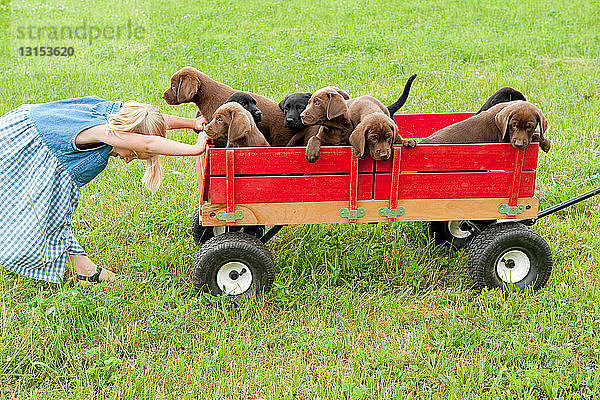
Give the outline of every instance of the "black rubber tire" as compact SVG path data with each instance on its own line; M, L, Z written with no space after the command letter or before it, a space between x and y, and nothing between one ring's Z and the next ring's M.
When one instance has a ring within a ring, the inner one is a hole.
M244 293L229 296L237 302L248 299L259 293L269 292L274 281L275 269L272 254L262 242L254 236L240 232L227 232L210 239L202 246L195 257L192 278L195 290L205 292L217 296L223 294L222 289L217 286L217 274L220 268L227 263L236 261L245 264L250 270L252 274L252 284Z
M449 226L452 221L423 221L422 223L424 232L428 237L432 238L436 246L443 244L458 249L468 246L476 235L473 231L471 235L463 238L454 236L451 232Z
M210 226L201 226L199 223L199 211L197 206L193 211L192 220L192 235L195 243L199 245L204 243L215 236L214 231L214 227ZM256 226L238 226L226 227L229 232L235 232L240 231L251 235L260 238L264 235L264 225L258 225Z
M531 287L535 292L545 286L551 274L553 262L550 248L547 242L538 234L530 228L520 223L510 222L490 225L476 236L471 243L467 263L469 274L478 288L499 288L506 292L516 292ZM514 250L519 251L526 255L530 264L530 268L526 276L517 282L508 283L501 279L497 271L497 264L506 253Z

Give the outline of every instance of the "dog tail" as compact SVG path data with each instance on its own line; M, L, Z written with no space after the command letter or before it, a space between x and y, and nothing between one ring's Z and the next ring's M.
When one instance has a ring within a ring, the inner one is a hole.
M405 103L408 98L411 87L412 84L417 75L413 74L408 80L405 86L402 94L395 103L391 104L392 105L387 106L390 116L394 115Z

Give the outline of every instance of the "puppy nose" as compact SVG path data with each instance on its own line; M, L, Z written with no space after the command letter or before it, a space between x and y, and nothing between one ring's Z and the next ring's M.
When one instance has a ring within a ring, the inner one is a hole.
M293 118L286 118L286 121L289 122L293 122Z

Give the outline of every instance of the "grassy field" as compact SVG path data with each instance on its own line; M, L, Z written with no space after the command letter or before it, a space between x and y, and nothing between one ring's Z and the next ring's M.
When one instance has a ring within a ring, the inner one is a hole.
M74 234L95 261L124 275L118 282L83 290L76 287L70 273L62 287L25 279L0 268L0 399L386 399L409 398L496 399L586 399L600 396L600 198L592 199L540 221L535 228L551 245L556 268L547 286L539 292L505 297L497 291L475 292L466 270L466 253L431 246L418 223L401 224L287 227L269 243L278 267L274 292L235 310L219 299L195 294L188 274L197 248L191 237L190 216L197 201L193 158L166 158L164 187L154 196L144 191L140 183L145 164L111 161L106 171L84 189L74 221ZM94 94L108 99L145 101L175 115L190 116L194 105L168 106L160 98L173 72L188 64L227 84L279 100L287 94L335 84L355 96L369 93L388 104L396 99L409 75L419 74L403 113L476 111L489 95L502 86L516 87L543 110L549 122L553 151L540 155L537 194L543 208L600 185L600 3L596 1L408 1L396 3L381 0L284 2L274 0L177 2L170 0L132 0L124 2L58 0L39 3L0 0L0 114L23 104ZM27 37L27 27L77 27L83 25L104 27L140 26L140 38L54 39L44 29L42 38ZM73 46L74 57L21 57L19 46ZM192 143L193 131L174 132L171 138Z

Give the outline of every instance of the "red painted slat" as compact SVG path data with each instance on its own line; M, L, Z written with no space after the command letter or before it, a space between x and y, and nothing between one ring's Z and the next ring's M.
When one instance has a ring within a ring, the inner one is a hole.
M306 176L235 176L235 203L251 203L325 201L349 201L350 175L308 175ZM226 177L210 177L211 203L222 204L226 203ZM373 174L360 174L358 182L358 200L366 200L371 199Z
M404 148L400 167L402 171L449 171L482 170L513 170L517 150L508 143L498 143L494 144L430 144L418 145L413 148ZM537 168L537 163L539 147L538 143L532 143L525 151L523 169L529 170ZM390 172L392 168L392 160L376 162L376 172Z
M233 150L226 150L226 212L230 213L234 212L235 208L234 206L235 202L235 198L234 189L235 188L234 177L235 172L234 167L234 160L235 154Z
M523 166L524 156L524 150L518 150L516 153L515 158L513 174L513 179L512 179L508 206L515 206L520 192L520 186Z
M349 169L350 169L349 192L349 210L356 210L357 208L359 176L358 166L359 160L352 148L350 148L349 151L350 164ZM356 219L349 219L350 222L356 222Z
M397 201L399 189L399 184L400 168L402 157L402 153L403 149L401 145L400 147L394 147L393 152L393 165L392 170L391 185L389 201L389 210L397 208ZM395 218L389 218L389 222L395 221Z
M348 156L348 150L351 146L322 146L319 159L313 164L308 163L305 158L305 148L282 147L284 148L269 147L241 148L235 149L236 159L236 174L270 175L277 174L322 173L326 174L349 173ZM225 149L212 149L210 160L211 171L213 175L225 175ZM373 159L368 157L363 160L359 160L359 172L373 172Z
M399 178L399 190L398 199L423 199L484 198L508 197L513 177L512 171L491 171L489 172L460 172L438 173L415 173L401 174ZM376 174L374 195L376 200L388 200L390 193L391 174ZM530 197L534 195L536 171L523 171L521 179L520 197Z
M400 136L404 138L422 138L430 135L438 130L471 117L475 113L445 113L441 114L398 114L394 115L394 119L399 128Z

